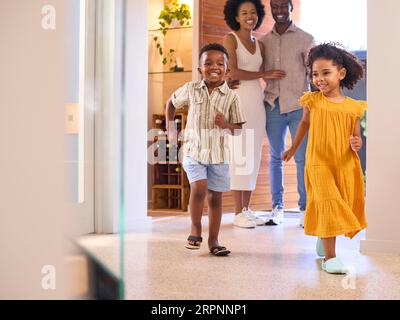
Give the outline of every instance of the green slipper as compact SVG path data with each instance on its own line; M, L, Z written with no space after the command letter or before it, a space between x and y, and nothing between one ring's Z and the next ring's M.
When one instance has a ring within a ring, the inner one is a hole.
M343 264L339 258L335 257L325 261L326 260L323 261L321 265L322 269L328 273L333 274L344 274L348 273L348 268Z
M316 251L317 255L321 257L325 257L326 254L325 253L323 244L322 239L318 237L317 240L316 247Z

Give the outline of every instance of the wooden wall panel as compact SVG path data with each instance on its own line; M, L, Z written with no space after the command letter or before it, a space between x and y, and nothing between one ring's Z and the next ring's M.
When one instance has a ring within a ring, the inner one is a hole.
M231 31L226 25L223 16L223 11L225 0L200 0L200 48L205 44L214 42L221 43L224 35ZM256 188L252 195L251 208L254 210L269 210L272 208L270 187L269 180L269 148L267 138L265 138L263 148L263 155ZM296 168L293 159L289 163L284 164L285 195L284 193L285 208L297 208L298 197L297 190ZM264 19L263 25L259 28L255 34L259 39L262 35L271 30L274 22L270 12L269 0L263 0L266 11L266 15ZM223 195L223 212L234 212L234 203L230 192ZM292 15L293 21L298 24L300 17L300 0L293 0L294 8ZM288 143L290 143L290 138L288 134Z
M224 21L223 10L225 4L225 0L200 0L200 47L205 44L215 42L221 43L224 35L231 31ZM255 33L256 37L259 38L264 34L271 30L274 23L270 10L269 0L262 0L265 6L266 14L262 26ZM294 10L292 14L292 18L295 23L298 23L300 19L300 0L293 0Z

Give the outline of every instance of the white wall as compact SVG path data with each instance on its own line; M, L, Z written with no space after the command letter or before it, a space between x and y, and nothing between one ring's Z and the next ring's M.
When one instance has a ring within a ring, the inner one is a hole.
M64 125L64 105L67 101L67 76L68 64L66 34L71 24L66 18L70 9L69 2L58 0L1 0L0 6L0 154L0 299L56 299L65 297L63 282L63 262L65 234L66 204ZM55 30L45 31L42 27L42 9L43 5L54 5L57 15ZM42 268L47 264L55 267L56 290L45 290L42 286Z
M129 231L141 230L150 228L151 219L147 217L147 131L148 109L148 51L147 20L148 0L127 0L126 15L126 24L125 75L125 146L125 197L126 219L126 230Z
M112 2L108 0L98 0L96 83L97 100L96 113L96 152L95 209L97 233L118 233L124 231L120 228L125 226L125 231L130 232L151 228L151 219L147 217L147 97L147 61L148 57L147 36L147 0L117 0ZM124 213L124 221L120 221L122 209ZM125 197L121 197L122 190Z
M366 26L367 16L367 0L333 0L329 6L329 14L327 14L327 1L315 0L301 0L301 18L300 27L313 35L317 42L333 41L342 43L348 50L366 50L367 30ZM346 23L337 23L338 17Z
M362 241L361 246L362 252L381 252L400 253L400 213L399 207L400 163L400 151L399 147L400 127L398 123L400 116L400 110L398 90L399 83L398 76L400 69L400 61L397 57L400 50L400 25L398 21L400 9L400 2L396 0L368 0L368 97L369 107L367 117L367 217L369 225L366 232L366 240Z

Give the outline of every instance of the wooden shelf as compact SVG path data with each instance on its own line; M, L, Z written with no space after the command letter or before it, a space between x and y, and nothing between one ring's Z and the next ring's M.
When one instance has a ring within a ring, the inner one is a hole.
M184 70L182 71L156 71L148 72L149 75L164 74L177 74L188 73L192 73L192 70Z
M159 161L155 163L158 164L165 164L165 165L169 164L173 165L177 165L181 164L180 162L176 161Z
M189 213L189 212L184 210L178 209L160 209L152 210L154 209L149 209L148 211L148 215L154 217L164 217L169 216L184 215L188 215Z
M171 185L167 184L161 185L160 184L158 185L156 184L151 187L154 189L179 189L183 188L182 185Z
M186 26L171 27L167 28L168 31L173 30L177 30L192 29L193 27L192 25L188 26L184 25ZM150 29L147 31L152 32L159 32L163 31L159 28L160 29Z
M189 199L190 187L186 174L182 168L182 164L178 161L170 161L158 161L153 165L152 192L152 210L159 212L183 212L187 211ZM153 114L153 128L161 131L165 131L165 115L157 114ZM180 143L172 148L165 148L168 143L167 137L161 137L167 142L163 142L163 152L166 152L166 156L174 160L177 154L170 154L170 152L178 152L182 145L181 143ZM178 126L178 132L184 129L186 124L187 112L177 112L176 119L180 119ZM160 137L155 137L155 141L161 141ZM155 154L158 154L158 150L154 150Z

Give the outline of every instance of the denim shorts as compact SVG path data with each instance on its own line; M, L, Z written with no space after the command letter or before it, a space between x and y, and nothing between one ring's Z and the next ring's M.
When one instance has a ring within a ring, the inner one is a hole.
M198 162L190 157L185 156L183 162L183 167L187 175L189 182L192 183L201 180L207 180L208 189L217 192L225 192L230 191L230 179L229 164L222 163L220 164L205 164Z

